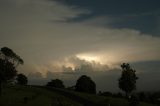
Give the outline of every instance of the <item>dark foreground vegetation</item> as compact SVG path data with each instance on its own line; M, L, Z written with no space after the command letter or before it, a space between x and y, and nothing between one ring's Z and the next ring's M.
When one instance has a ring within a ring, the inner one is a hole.
M50 87L34 86L21 86L17 85L19 86L9 86L5 87L2 92L2 96L0 98L0 106L130 106L130 102L124 98L122 97L106 96L102 96L94 94L82 93L77 92L68 90L66 89L62 89ZM152 104L141 102L140 101L139 106L157 106Z
M95 83L89 76L83 75L79 78L74 86L67 88L65 88L65 87L62 80L58 79L53 79L44 86L35 86L27 85L28 81L28 79L24 74L20 73L18 73L17 68L21 63L21 65L24 63L21 57L17 55L14 51L7 47L3 47L0 51L0 106L160 106L160 92L150 93L142 92L138 93L134 93L136 92L136 82L139 78L136 75L136 70L131 67L128 63L124 63L121 65L122 73L119 79L117 79L119 83L119 87L123 92L124 90L125 95L121 94L122 93L114 94L113 94L109 92L99 92L98 95L96 89L96 85Z

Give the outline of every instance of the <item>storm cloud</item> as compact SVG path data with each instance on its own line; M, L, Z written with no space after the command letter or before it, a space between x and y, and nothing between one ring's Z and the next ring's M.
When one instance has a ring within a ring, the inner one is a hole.
M123 8L118 15L118 10L110 7L107 10L103 7L101 12L96 11L95 7L93 3L98 1L94 0L91 4L91 7L88 6L88 2L84 5L77 4L71 0L67 3L63 2L63 0L60 2L56 0L0 0L0 47L6 46L12 49L24 59L25 64L19 68L19 72L27 74L32 80L34 77L38 79L43 78L45 79L58 78L64 79L69 86L75 83L69 84L69 81L73 81L73 79L77 79L81 74L86 74L92 77L98 83L102 82L102 79L111 84L103 87L104 83L99 85L98 84L99 88L103 88L106 90L108 86L110 86L109 90L116 87L117 82L112 86L111 80L117 81L118 76L120 75L120 71L117 71L117 66L124 62L128 62L132 64L136 68L138 73L143 72L142 76L150 78L148 72L152 72L152 70L147 68L145 63L151 64L156 61L159 65L160 57L160 38L158 34L154 35L155 34L145 31L140 28L125 24L131 22L131 20L128 22L122 20L127 19L123 17L140 17L145 20L145 16L149 16L154 15L154 17L158 17L159 11L158 7L156 7L149 12L148 7L143 8L147 11L140 11L140 13L130 12L133 10L129 8L129 12L125 12ZM93 68L94 72L78 72L74 70L75 66L84 64L93 65L91 61L88 62L85 58L80 57L89 57L88 58L96 57L96 62L94 66L99 64L100 69L98 68L88 67ZM149 28L146 24L142 27L146 30ZM160 20L159 22L158 18L156 22L158 24L156 28L158 28ZM157 65L153 70L159 70ZM139 21L136 21L136 26L138 26ZM109 12L114 13L111 15L106 13ZM153 71L153 76L160 72L154 73ZM160 82L160 79L156 79L156 81ZM151 65L151 67L155 67L154 65ZM74 4L70 4L71 1ZM109 11L110 8L113 11ZM119 16L119 19L115 18ZM121 27L117 27L118 24ZM98 7L101 5L100 3ZM132 18L133 20L136 18Z

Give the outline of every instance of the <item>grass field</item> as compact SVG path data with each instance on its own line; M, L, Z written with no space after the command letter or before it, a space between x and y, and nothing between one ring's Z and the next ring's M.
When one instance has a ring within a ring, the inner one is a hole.
M94 104L100 104L97 106L108 106L110 103L110 106L129 106L129 104L126 99L120 98L106 97L94 95L89 94L81 93L70 91L64 90L60 91L60 93L53 89L54 90L50 90L42 88L29 86L11 86L13 87L8 87L4 89L3 90L2 96L0 98L0 106L84 106L84 103L79 102L81 101L76 100L76 96L77 97L81 98L82 102L89 101ZM156 106L154 105L153 105L145 103L140 103L140 105L138 106ZM63 92L68 92L65 94L63 94ZM73 94L73 98L72 96ZM88 104L87 106L89 106Z
M0 106L83 106L73 101L72 100L65 97L56 93L48 91L44 89L32 87L26 86L27 87L18 86L14 87L6 88L3 90L3 93L1 97L0 98Z
M110 106L129 106L129 103L126 99L122 98L108 97L95 95L93 94L89 94L76 92L70 91L71 93L75 93L74 94L86 99L87 99L96 103L99 103L104 106L108 106L110 103ZM142 102L140 102L139 106L155 106L155 105Z

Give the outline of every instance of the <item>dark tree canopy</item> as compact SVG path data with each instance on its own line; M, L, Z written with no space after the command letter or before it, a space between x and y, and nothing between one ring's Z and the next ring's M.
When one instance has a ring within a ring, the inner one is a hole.
M77 81L75 88L76 91L90 93L96 93L96 83L95 85L94 81L91 80L91 78L85 75L82 75Z
M6 60L0 59L0 79L1 83L4 82L6 82L13 79L16 75L17 73L16 69L12 63L8 62L4 61Z
M2 49L1 47L0 54L0 81L2 82L7 81L13 79L16 75L17 71L16 70L16 66L19 64L23 64L23 60L15 53L9 48L7 47L3 47Z
M122 70L122 73L120 78L119 79L119 88L124 91L125 91L127 97L133 90L137 89L136 88L136 81L138 78L136 75L136 71L130 67L131 66L127 63L123 63L121 66Z
M23 64L24 63L20 56L19 56L15 53L9 48L8 47L5 47L1 48L1 58L3 58L3 59L8 61L12 63L17 67L19 64Z
M7 81L11 81L17 74L16 68L19 64L23 64L23 60L15 53L9 48L7 47L3 47L2 49L1 47L0 54L0 94L1 92L2 86L1 88L2 83L6 83Z
M46 86L58 88L64 88L65 87L63 83L64 82L58 79L54 79L56 80L50 80L52 81L48 82Z
M18 74L16 80L17 80L17 84L22 85L27 85L28 81L27 77L23 74Z

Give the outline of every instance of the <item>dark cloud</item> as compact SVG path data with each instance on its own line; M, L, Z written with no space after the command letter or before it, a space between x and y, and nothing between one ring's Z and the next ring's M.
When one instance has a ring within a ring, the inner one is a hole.
M160 64L160 61L142 61L138 62L134 62L132 63L135 68L138 68L136 69L143 73L152 73L156 72L154 73L160 72L160 66L159 68Z
M30 75L29 79L31 84L39 84L43 85L47 83L49 80L58 78L64 81L64 83L67 87L75 85L78 78L82 75L86 75L91 77L95 82L97 86L97 91L101 90L104 91L109 91L116 92L121 90L118 87L118 80L121 74L121 69L107 69L104 71L94 71L96 70L90 62L90 64L85 65L83 64L76 69L72 69L71 67L63 67L63 71L64 70L62 73L56 72L52 72L48 71L46 77L38 77L41 76L40 73L35 73L32 75ZM132 67L137 71L137 75L139 78L137 82L137 90L140 91L158 91L160 88L160 86L158 85L160 81L159 77L160 71L157 67L160 65L160 63L159 61L155 61L151 62L147 61L149 62L141 62L131 63L131 67ZM103 69L103 65L102 67L99 69ZM84 63L86 64L86 62ZM32 76L32 78L30 77Z
M138 78L139 77L137 85L138 86L138 90L143 91L143 90L150 91L159 91L160 87L158 83L160 83L159 74L160 76L160 61L139 61L141 62L137 62L131 63L133 68L136 69L137 73Z
M33 73L29 73L27 77L28 77L28 84L31 85L45 85L48 80L49 79L44 79L43 75L39 72L34 72L36 73L31 72Z
M29 73L28 78L31 79L29 78L34 79L39 79L43 78L42 74L40 72L37 72L33 73Z
M151 34L156 36L160 36L159 33L159 28L160 28L159 24L157 25L160 21L159 19L160 13L160 8L159 6L160 2L156 0L140 0L142 1L137 0L131 1L133 0L125 0L121 1L117 0L100 0L102 1L96 0L89 1L83 0L57 0L57 1L65 4L70 6L74 6L76 8L80 8L87 9L92 12L90 13L92 14L84 15L80 15L79 17L73 18L68 19L68 22L81 22L83 21L92 19L96 17L100 17L104 16L110 18L110 23L100 24L105 27L118 28L129 28L139 30L143 33L146 33Z
M90 9L95 11L92 12L97 12L97 14L116 14L114 15L123 14L128 14L139 13L143 13L149 11L154 11L160 8L158 4L160 3L159 1L155 0L149 1L151 0L140 0L142 1L137 0L131 1L133 0L125 0L121 1L117 0L104 0L98 1L100 0L87 0L89 1L83 0L76 0L78 1L72 0L57 0L55 1L61 2L65 4L67 4L71 6L76 6L78 8L85 8Z

